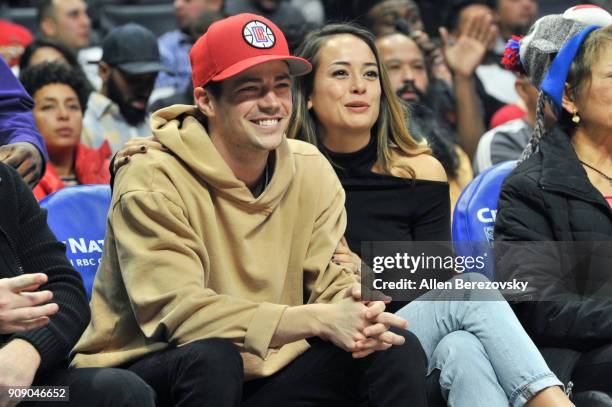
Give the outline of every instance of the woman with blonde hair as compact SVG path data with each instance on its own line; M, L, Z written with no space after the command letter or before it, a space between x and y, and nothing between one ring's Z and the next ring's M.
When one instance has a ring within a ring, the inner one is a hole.
M303 139L318 146L333 164L346 192L346 206L348 221L346 236L348 242L335 255L338 262L355 269L356 259L349 247L359 250L361 241L446 241L450 239L450 198L444 170L425 144L416 143L408 131L403 112L394 94L370 33L353 25L339 24L327 26L310 34L298 50L296 54L311 61L314 70L309 74L295 79L294 108L288 131L288 137ZM473 301L477 293L470 291L465 293L465 301L446 301L447 291L432 291L397 312L410 322L410 328L420 340L428 356L430 378L436 378L438 372L440 388L449 406L572 406L559 387L561 383L550 370L501 295L496 292L488 297L489 301ZM485 278L472 273L462 278L479 281ZM375 329L365 336L376 335Z

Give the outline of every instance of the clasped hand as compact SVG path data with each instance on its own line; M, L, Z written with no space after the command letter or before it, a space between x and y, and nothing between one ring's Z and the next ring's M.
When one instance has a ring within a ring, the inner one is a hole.
M391 331L391 327L403 329L407 328L407 321L396 315L385 311L385 302L379 301L365 302L361 300L361 286L357 283L348 289L344 299L338 303L330 304L330 312L325 320L326 328L320 337L330 341L340 348L352 353L353 358L363 358L376 351L385 350L392 346L402 345L405 341L404 337Z

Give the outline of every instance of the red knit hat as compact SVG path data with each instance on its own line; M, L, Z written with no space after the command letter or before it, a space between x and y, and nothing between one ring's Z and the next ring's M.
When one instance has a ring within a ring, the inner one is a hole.
M291 75L297 76L305 74L311 71L312 67L308 60L290 55L287 42L281 30L269 20L257 15L244 13L229 17L212 24L204 35L198 39L192 48L189 55L192 68L192 78L194 87L201 87L212 81L221 81L236 75L256 65L266 62L280 60L287 62Z

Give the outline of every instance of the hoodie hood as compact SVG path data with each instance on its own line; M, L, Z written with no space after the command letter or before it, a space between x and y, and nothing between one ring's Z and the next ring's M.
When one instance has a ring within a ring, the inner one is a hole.
M197 107L190 105L174 105L155 112L150 120L153 133L159 141L200 179L211 187L217 195L223 196L248 210L271 212L279 202L290 186L295 170L295 166L287 138L270 154L275 154L275 163L272 178L264 191L256 199L244 182L238 179L213 144L206 130L196 117Z

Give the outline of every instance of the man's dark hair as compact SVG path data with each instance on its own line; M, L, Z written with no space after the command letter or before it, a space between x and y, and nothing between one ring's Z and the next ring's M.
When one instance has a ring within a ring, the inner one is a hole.
M211 93L215 99L219 99L222 94L222 81L209 81L203 88ZM204 128L208 131L208 120L207 116L198 109L196 109L195 116L197 120L201 123Z
M204 86L204 89L208 90L213 96L215 99L219 99L222 93L222 85L221 81L210 81L209 83Z
M52 84L63 84L72 88L77 95L81 106L82 112L86 112L87 103L89 95L89 86L86 77L78 70L73 69L63 63L55 62L48 62L29 67L20 73L20 80L27 92L33 97L36 92L45 86Z
M52 18L53 14L53 0L39 0L37 8L37 16L36 18L37 26L40 26L42 20L48 18Z

